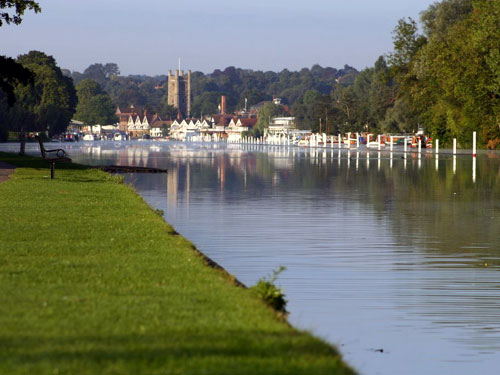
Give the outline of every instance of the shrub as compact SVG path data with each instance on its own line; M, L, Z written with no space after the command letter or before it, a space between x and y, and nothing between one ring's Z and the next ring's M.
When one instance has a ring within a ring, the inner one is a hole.
M252 286L250 289L266 302L269 305L279 312L286 313L286 306L287 300L285 299L285 295L282 289L278 287L274 284L279 274L286 269L284 266L280 266L279 269L273 271L272 275L265 277L261 278L256 285Z

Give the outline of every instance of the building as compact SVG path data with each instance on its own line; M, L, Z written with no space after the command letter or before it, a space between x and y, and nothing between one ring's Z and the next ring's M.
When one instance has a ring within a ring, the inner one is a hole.
M130 105L129 107L117 107L115 113L119 119L119 131L122 132L126 132L128 131L129 119L130 116L137 115L140 113L142 113L142 109L134 107L134 105Z
M175 74L172 74L172 71L169 71L168 76L168 104L173 106L178 109L178 113L180 118L189 118L191 114L191 71L189 70L185 76L184 71L176 70Z
M130 115L128 121L127 130L127 134L132 138L140 138L146 136L160 137L159 133L162 133L164 128L170 124L170 121L164 121L156 114L152 115L147 113L145 110L143 114L138 114Z
M226 130L228 136L227 139L230 142L237 142L242 140L245 133L247 133L253 129L257 122L257 118L232 118Z
M283 135L288 135L296 130L295 119L294 117L276 117L272 118L268 128L265 131L264 135L268 135L273 136L282 134Z

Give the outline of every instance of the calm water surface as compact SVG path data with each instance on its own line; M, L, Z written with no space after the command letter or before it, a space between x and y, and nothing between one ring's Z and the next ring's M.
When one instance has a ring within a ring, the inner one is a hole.
M199 248L249 286L281 265L287 268L277 282L286 292L291 323L338 345L345 358L362 374L499 374L500 362L500 160L498 154L479 154L474 173L472 158L459 155L454 162L451 156L442 154L438 161L431 155L424 155L420 161L412 154L405 162L399 153L360 152L331 150L315 152L284 148L231 145L136 142L62 144L76 161L89 164L117 164L169 168L168 175L127 175L127 181L132 183L150 205L165 212L165 219ZM38 148L30 145L29 151L37 154Z

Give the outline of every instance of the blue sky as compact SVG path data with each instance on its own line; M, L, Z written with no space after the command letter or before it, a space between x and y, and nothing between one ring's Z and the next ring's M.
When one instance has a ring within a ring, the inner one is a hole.
M392 32L399 18L410 16L415 18L434 1L430 0L266 0L241 1L237 0L180 0L176 2L165 0L39 0L43 13L26 15L20 27L12 25L0 27L0 53L14 57L33 49L41 50L55 57L61 67L79 71L96 62L116 62L124 74L164 74L170 69L175 69L180 56L183 68L208 72L230 66L259 70L279 71L285 68L295 70L318 63L323 66L341 67L346 63L359 69L372 65L378 56L392 50Z

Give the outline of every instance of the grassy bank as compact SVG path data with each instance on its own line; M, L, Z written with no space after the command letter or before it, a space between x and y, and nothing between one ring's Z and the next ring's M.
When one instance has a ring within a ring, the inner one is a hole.
M130 188L106 173L77 166L58 167L55 180L50 181L48 166L36 159L19 157L0 153L0 160L20 166L7 182L0 184L0 374L347 374L351 373L331 346L306 333L298 331L279 319L276 313L245 289L235 286L227 275L207 266L188 241L178 235Z

